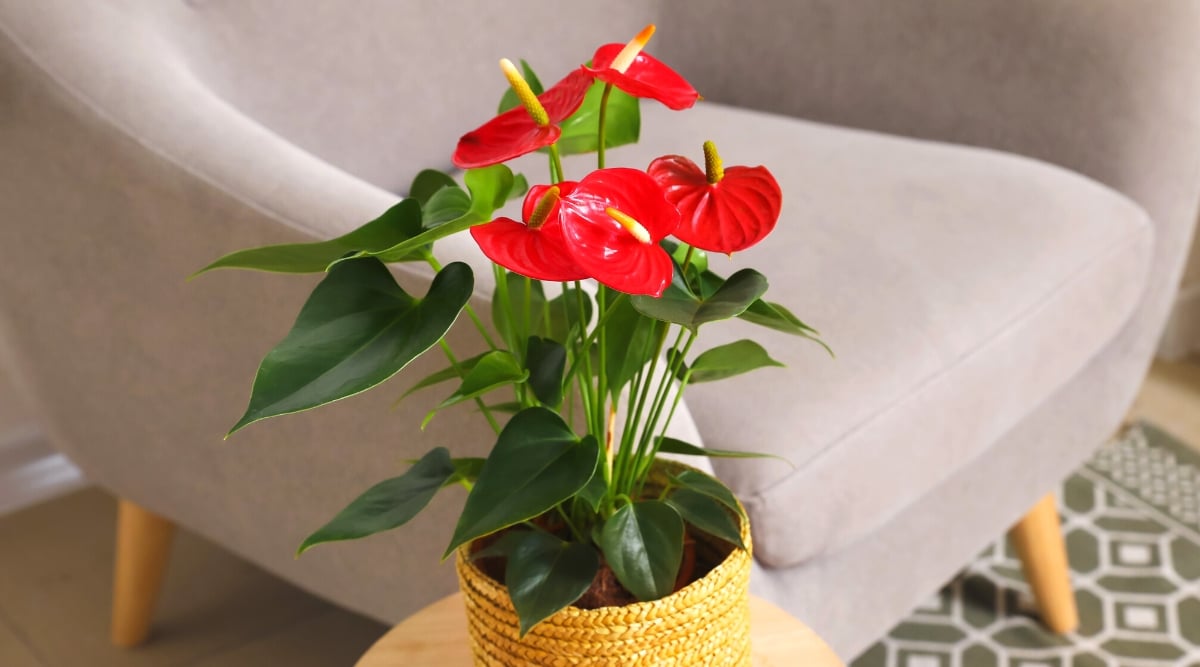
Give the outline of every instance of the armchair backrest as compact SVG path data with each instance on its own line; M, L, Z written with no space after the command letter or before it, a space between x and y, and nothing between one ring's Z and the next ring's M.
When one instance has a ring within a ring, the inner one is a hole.
M656 3L631 0L565 4L528 1L447 3L433 0L339 2L178 0L167 3L137 0L150 6L153 28L166 33L191 70L221 97L295 144L381 187L403 193L415 172L424 167L448 168L457 137L491 117L507 85L497 65L499 58L526 59L548 87L603 43L629 39L644 25L657 19Z
M1145 303L1136 317L1149 331L1160 331L1179 280L1195 223L1200 186L1200 4L1192 0L1160 0L1151 4L1117 0L983 0L956 2L949 0L768 0L751 4L706 0L663 0L661 56L686 67L689 78L708 99L826 122L923 138L975 145L1026 155L1077 171L1128 195L1148 212L1156 225L1157 245ZM1149 353L1157 333L1136 342Z

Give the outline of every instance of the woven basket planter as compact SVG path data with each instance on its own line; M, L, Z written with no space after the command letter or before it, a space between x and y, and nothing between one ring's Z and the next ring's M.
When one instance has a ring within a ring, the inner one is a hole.
M577 665L623 667L633 665L678 666L750 666L749 605L749 581L752 557L748 522L742 521L742 538L748 550L733 549L709 574L667 597L651 602L590 610L568 607L534 627L523 639L519 637L517 617L506 588L484 573L469 559L467 546L458 551L456 562L460 586L463 593L474 661L478 667L572 666ZM719 541L706 542L703 534L697 536L697 549L726 550Z

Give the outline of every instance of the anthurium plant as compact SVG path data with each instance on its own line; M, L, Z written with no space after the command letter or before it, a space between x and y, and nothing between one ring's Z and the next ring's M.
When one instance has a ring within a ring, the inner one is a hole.
M735 254L770 234L780 216L782 191L766 167L724 166L713 143L703 144L703 167L681 155L662 156L643 168L605 166L606 149L639 139L639 98L650 98L676 111L693 107L699 95L683 77L642 49L654 31L651 25L628 44L609 44L546 90L528 64L500 63L510 85L496 117L462 136L452 157L466 187L439 170L421 171L404 200L350 234L320 243L274 246L238 251L203 269L236 268L293 273L325 272L285 338L261 361L247 409L230 433L259 420L313 408L377 387L434 347L446 358L447 368L415 382L406 393L452 385L429 417L461 403L473 403L498 436L487 458L456 458L440 446L412 463L406 473L377 483L301 543L300 552L326 542L360 538L404 525L441 489L462 486L469 492L445 554L476 542L478 555L506 558L502 576L521 620L521 633L581 598L608 572L633 600L654 600L679 587L687 531L706 534L741 549L742 509L728 488L709 475L686 469L651 489L646 483L660 453L734 458L753 454L700 448L665 435L686 387L780 364L751 339L693 352L702 327L733 318L819 342L817 333L781 305L764 300L769 281L760 272L744 268L724 278L709 266L708 253ZM493 264L495 285L490 328L470 304L475 279L467 263L437 261L437 240L468 231ZM388 263L425 262L436 274L423 298L409 294L394 281ZM484 353L464 358L453 351L444 336L464 312L481 339ZM550 178L529 187L503 163L536 150L546 153ZM596 169L584 174L565 174L561 154L596 153ZM505 201L524 195L520 220L494 215Z

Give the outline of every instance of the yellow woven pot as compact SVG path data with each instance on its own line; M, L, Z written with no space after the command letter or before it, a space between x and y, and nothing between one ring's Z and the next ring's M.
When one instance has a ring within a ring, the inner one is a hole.
M463 593L474 661L478 667L574 666L621 667L648 665L661 667L750 666L749 605L749 581L751 566L751 539L747 520L742 522L741 536L748 550L734 549L722 562L701 579L667 597L650 602L588 610L569 607L548 618L520 639L517 617L506 588L479 570L469 559L467 546L458 551L456 562L460 586ZM697 535L697 550L720 548L721 541L704 542L704 534Z

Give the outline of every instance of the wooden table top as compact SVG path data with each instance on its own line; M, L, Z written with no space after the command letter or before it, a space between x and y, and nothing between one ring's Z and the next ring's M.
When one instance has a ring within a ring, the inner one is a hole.
M356 667L473 667L467 636L465 611L460 593L455 593L429 606L396 626L386 634L356 663ZM756 667L845 667L832 650L809 628L773 604L752 596L750 605L751 613L752 664Z

